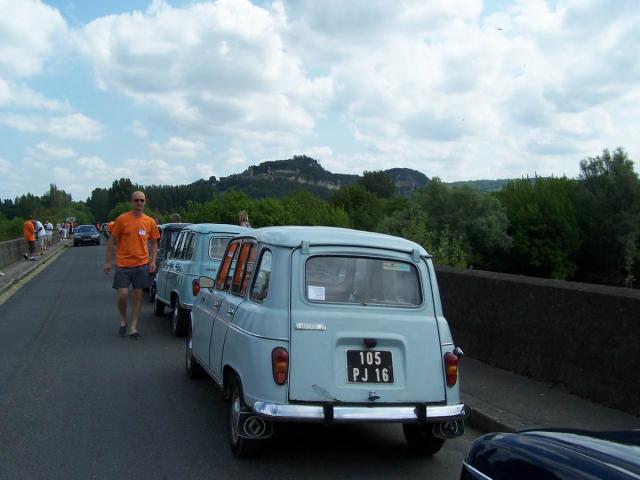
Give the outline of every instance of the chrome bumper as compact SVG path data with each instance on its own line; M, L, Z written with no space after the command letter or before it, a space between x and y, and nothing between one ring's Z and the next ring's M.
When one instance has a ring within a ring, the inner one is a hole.
M302 405L277 404L262 402L255 402L253 406L255 413L262 417L276 421L325 422L339 422L346 423L373 422L410 423L461 420L467 416L467 411L464 404L427 406L425 412L425 406L372 406Z

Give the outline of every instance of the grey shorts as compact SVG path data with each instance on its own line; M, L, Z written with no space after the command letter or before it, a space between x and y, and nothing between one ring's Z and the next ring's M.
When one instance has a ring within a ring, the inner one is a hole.
M135 289L149 288L152 278L149 272L149 265L141 265L143 266L120 268L122 267L116 267L115 273L112 285L114 289L127 288L131 285Z

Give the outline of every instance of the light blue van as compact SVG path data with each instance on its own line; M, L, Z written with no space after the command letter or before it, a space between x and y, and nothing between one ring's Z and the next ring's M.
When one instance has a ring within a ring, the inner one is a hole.
M368 232L326 227L270 227L247 232L231 240L215 279L201 279L201 290L193 306L186 342L186 370L191 378L206 371L230 398L229 437L232 451L240 458L254 455L272 434L272 422L393 422L402 424L409 447L427 455L439 451L445 440L463 434L466 409L460 399L457 362L463 351L455 346L442 310L433 264L427 252L417 244L401 238Z
M215 277L223 254L230 239L241 232L247 232L249 229L238 226L223 224L192 224L179 231L168 247L166 257L158 266L154 304L154 311L157 316L162 316L166 306L172 310L172 319L171 323L172 331L176 336L184 336L188 326L188 316L193 304L194 299L200 288L200 276Z

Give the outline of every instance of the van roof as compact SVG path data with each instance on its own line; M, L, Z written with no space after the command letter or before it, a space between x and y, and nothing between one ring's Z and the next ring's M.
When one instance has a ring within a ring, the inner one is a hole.
M236 225L225 224L207 223L200 223L198 224L193 224L185 228L198 233L208 234L211 233L221 233L225 234L236 235L242 233L247 233L254 230Z
M298 247L304 242L308 242L309 246L331 245L368 247L407 252L411 253L416 249L420 256L429 256L425 249L415 242L399 237L379 233L334 227L314 226L281 226L279 227L264 227L246 233L247 236L251 236L262 242L277 246L292 247Z

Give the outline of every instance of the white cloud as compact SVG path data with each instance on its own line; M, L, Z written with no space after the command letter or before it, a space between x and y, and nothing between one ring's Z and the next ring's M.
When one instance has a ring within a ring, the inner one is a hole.
M154 106L168 116L178 130L225 137L230 136L248 138L258 143L274 137L291 143L310 133L314 126L313 109L320 107L331 97L333 86L331 78L306 75L298 58L292 55L283 41L282 33L286 27L286 18L279 2L266 9L245 0L220 0L216 2L197 3L181 8L174 8L164 3L155 3L146 11L100 18L88 24L77 35L77 46L92 64L99 85L102 89L127 95L142 105Z
M53 145L45 142L41 142L28 150L29 156L39 159L67 159L75 157L76 155L75 151L70 147Z
M0 107L13 107L39 109L57 112L61 112L68 111L70 108L67 102L50 99L40 93L33 90L24 84L7 82L0 77Z
M169 157L194 158L201 152L207 149L206 148L203 142L189 140L178 137L171 137L166 143L162 144L154 143L150 145L150 149L153 154L158 156Z
M142 138L147 138L149 135L149 129L143 126L143 125L140 121L136 120L134 121L133 121L131 126L131 130L137 137Z
M58 11L38 0L0 0L0 32L2 32L2 41L0 41L0 75L12 77L27 77L37 74L42 71L45 60L60 48L66 34L66 23Z
M102 138L103 127L99 122L79 113L62 116L45 117L34 115L0 114L0 123L19 131L24 132L38 132L47 134L57 138L81 140L98 140Z
M11 168L11 165L9 161L0 156L0 174L4 174L9 172Z

